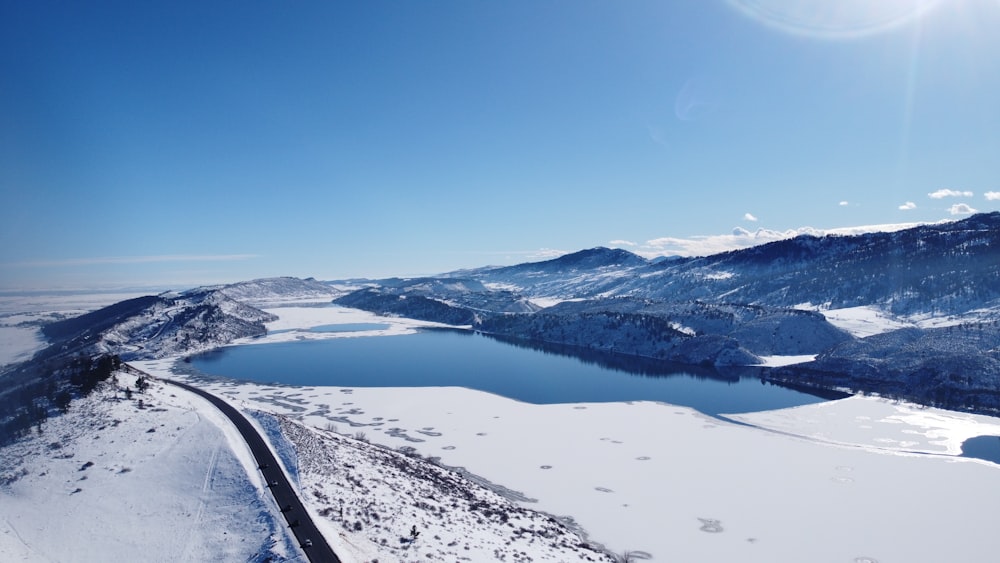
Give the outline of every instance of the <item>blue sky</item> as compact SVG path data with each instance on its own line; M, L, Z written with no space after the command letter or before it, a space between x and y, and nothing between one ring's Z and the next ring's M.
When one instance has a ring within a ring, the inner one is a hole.
M330 278L424 274L489 264L510 264L600 245L618 246L649 255L708 252L801 231L944 220L1000 209L1000 0L843 0L826 4L807 0L556 1L552 0L366 2L7 2L0 6L0 288L186 286L278 275Z

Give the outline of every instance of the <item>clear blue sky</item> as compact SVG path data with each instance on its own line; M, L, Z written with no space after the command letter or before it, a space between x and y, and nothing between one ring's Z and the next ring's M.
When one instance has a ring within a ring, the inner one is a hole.
M612 244L644 253L697 252L700 242L726 243L734 229L783 231L950 219L1000 206L1000 0L844 0L826 3L806 0L609 0L189 2L30 2L0 4L0 288L192 285L276 275L340 277L410 275L531 260L555 252Z

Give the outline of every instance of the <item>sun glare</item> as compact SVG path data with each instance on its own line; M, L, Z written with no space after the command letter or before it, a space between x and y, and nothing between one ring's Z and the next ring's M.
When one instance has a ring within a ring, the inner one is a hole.
M755 20L789 33L817 38L836 39L854 38L884 32L911 21L921 16L943 0L728 0L731 5Z

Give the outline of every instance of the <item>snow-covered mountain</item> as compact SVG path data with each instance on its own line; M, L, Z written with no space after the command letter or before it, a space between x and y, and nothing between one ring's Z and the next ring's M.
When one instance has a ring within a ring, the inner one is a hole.
M278 318L249 304L289 300L296 301L309 300L325 302L338 293L328 286L311 279L275 278L133 298L79 316L50 323L41 329L50 344L36 353L31 360L9 369L3 376L3 385L0 389L0 443L42 419L64 393L84 393L111 372L102 366L117 364L119 360L148 359L195 352L221 346L241 338L260 336L266 333L265 323Z
M811 304L833 309L863 305L873 305L899 315L925 314L954 315L1000 303L1000 213L980 214L961 221L921 226L907 230L848 236L817 237L808 235L710 256L649 261L622 250L596 248L537 263L461 271L446 277L459 276L514 290L529 297L574 298L620 295L672 301L698 300L789 307Z
M604 294L620 294L617 288L628 279L641 275L652 263L641 257L624 250L599 247L569 254L550 260L503 267L489 267L455 272L442 276L448 278L462 278L480 281L494 288L506 288L531 297L575 298L596 296Z
M127 359L160 357L218 346L239 338L261 335L265 333L264 323L277 317L228 297L224 290L202 289L176 294L142 297L123 302L74 318L50 324L43 328L43 332L60 350L64 348L90 354L117 354ZM40 353L46 355L55 352L51 348Z
M272 305L281 303L309 301L327 301L343 293L329 285L311 278L302 279L291 277L278 277L276 278L266 278L218 286L206 286L193 291L214 291L236 301L256 306Z
M593 248L542 262L464 270L429 279L380 281L338 299L339 303L376 312L471 326L485 333L697 364L730 365L761 364L764 356L818 355L815 362L765 373L763 377L787 383L883 392L930 404L989 411L1000 409L1000 366L996 325L1000 317L1000 213L989 213L954 222L921 226L901 231L847 236L805 236L711 256L650 261L620 249ZM905 332L890 332L860 341L829 323L823 312L863 306L908 328ZM914 332L920 336L920 353L898 358L900 350L909 350ZM959 338L953 327L961 324L977 338Z

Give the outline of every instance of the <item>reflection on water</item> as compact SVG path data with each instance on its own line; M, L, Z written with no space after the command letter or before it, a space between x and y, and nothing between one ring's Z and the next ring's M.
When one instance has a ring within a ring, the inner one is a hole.
M457 386L480 390L528 403L543 404L593 402L658 401L691 407L708 414L751 412L817 403L825 399L810 391L794 390L731 373L722 374L710 367L683 365L650 359L572 347L493 338L463 330L428 330L409 335L344 338L228 347L193 357L188 368L202 374L259 382L305 386L324 385L344 387L426 387Z
M585 364L594 365L606 369L640 376L657 377L684 375L690 377L710 379L737 383L741 376L723 374L711 367L683 364L644 357L597 350L568 345L518 339L496 335L482 334L488 338L512 346L558 356L573 358Z

